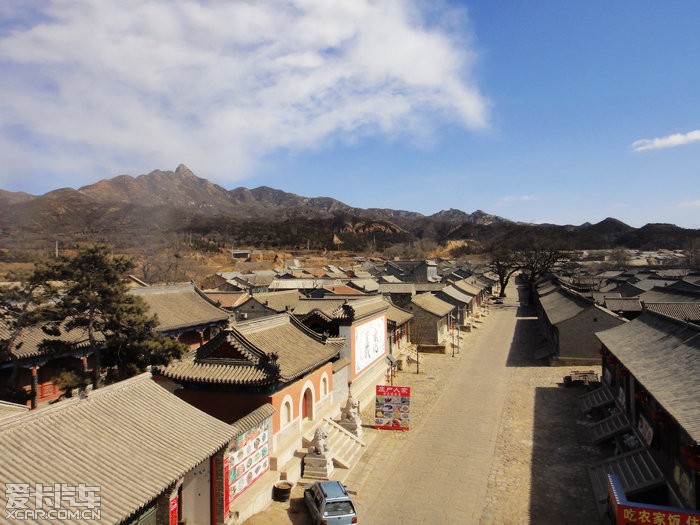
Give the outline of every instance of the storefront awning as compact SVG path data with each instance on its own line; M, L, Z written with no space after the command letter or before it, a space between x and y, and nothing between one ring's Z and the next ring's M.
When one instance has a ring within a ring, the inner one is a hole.
M579 401L580 410L585 414L596 408L605 406L614 403L614 396L608 387L606 385L580 396Z
M610 458L589 468L589 476L598 508L604 513L607 505L608 491L608 474L615 474L619 479L626 495L631 495L645 490L664 485L666 481L662 472L653 459L649 449L645 448L624 453Z
M622 413L617 413L594 423L588 429L588 439L591 444L598 444L610 439L623 432L632 431L632 426L626 415Z

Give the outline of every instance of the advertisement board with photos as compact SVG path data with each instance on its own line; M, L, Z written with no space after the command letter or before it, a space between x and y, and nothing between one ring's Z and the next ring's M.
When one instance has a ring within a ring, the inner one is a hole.
M410 387L400 386L376 385L375 410L375 428L381 429L398 430L408 431L410 427Z
M269 469L270 464L269 460L271 432L271 420L268 418L236 438L235 446L224 456L224 470L227 489L225 493L225 508L229 505Z

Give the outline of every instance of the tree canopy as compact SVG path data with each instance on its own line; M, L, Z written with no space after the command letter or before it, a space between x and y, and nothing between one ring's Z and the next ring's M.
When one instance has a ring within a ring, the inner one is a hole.
M79 249L75 255L61 257L37 266L18 289L29 302L31 290L43 290L41 297L34 292L33 304L41 303L41 307L26 308L35 312L31 317L19 315L20 302L3 295L1 309L17 329L16 336L24 325L39 324L49 334L58 338L44 340L42 344L46 351L65 349L65 344L61 344L61 335L73 329L82 329L85 333L94 356L93 371L93 384L98 387L105 376L110 382L141 373L148 365L165 364L183 354L186 346L178 341L163 336L156 332L157 318L148 315L146 305L138 298L129 294L124 275L134 266L127 257L112 254L106 245L91 245ZM12 344L17 345L16 339L2 346L7 352ZM55 287L44 286L51 282L60 283Z
M526 282L532 287L540 278L549 273L567 258L566 254L555 243L549 242L527 242L521 241L502 242L489 247L489 268L498 275L502 297L505 293L505 288L513 274L520 272Z
M24 344L20 336L23 329L37 324L44 318L44 308L56 294L56 290L53 286L50 277L55 273L52 264L39 263L32 272L13 272L9 277L9 284L0 288L0 362L9 362L13 363L12 372L8 377L7 383L0 386L0 399L22 403L28 399L28 394L22 390L14 387L17 369L13 362L16 362L15 353Z

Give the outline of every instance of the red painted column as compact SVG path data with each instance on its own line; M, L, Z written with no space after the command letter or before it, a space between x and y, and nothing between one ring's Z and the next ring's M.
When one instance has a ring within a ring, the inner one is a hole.
M37 406L37 397L38 391L37 393L38 381L38 368L36 364L33 364L31 371L31 399L30 397L31 405L31 409L35 409Z
M210 491L210 524L217 524L217 469L216 457L214 454L210 459L210 478L211 482Z

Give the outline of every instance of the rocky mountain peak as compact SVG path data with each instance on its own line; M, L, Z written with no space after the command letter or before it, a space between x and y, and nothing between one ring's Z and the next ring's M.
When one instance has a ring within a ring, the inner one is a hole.
M179 164L176 169L174 173L181 176L197 178L195 174L185 165L183 164Z

